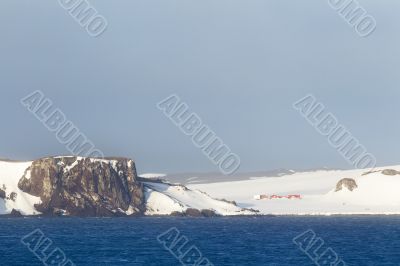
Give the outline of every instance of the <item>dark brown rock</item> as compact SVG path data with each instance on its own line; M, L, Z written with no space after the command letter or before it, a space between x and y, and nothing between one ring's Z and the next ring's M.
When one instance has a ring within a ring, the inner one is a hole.
M217 199L219 200L227 203L232 204L235 206L237 206L237 203L234 201L232 201L224 199Z
M111 161L107 160L71 157L59 157L55 158L44 158L33 162L30 168L27 169L24 176L20 180L18 186L22 191L41 198L42 203L34 205L36 209L46 215L57 215L61 213L65 213L73 216L117 216L126 215L125 212L129 210L130 214L142 214L144 210L144 196L142 184L137 181L137 175L135 165L132 160L123 158L115 158ZM30 170L30 178L25 177Z
M396 170L390 169L386 169L381 172L383 173L381 174L390 176L399 175L400 173L400 172Z
M214 210L204 209L202 210L201 211L202 216L207 217L215 217L220 216L216 214Z
M192 208L188 208L185 212L186 217L187 216L194 217L201 217L203 216L201 212L197 209Z
M10 200L14 201L15 202L17 198L17 193L16 192L12 192L10 195Z
M23 216L18 210L12 209L12 210L9 216L12 217L22 217Z
M373 170L366 172L365 172L361 175L364 176L374 173L379 172L379 170L371 171Z
M181 217L185 216L184 213L176 211L175 211L171 213L170 216Z
M341 191L343 188L344 187L348 189L350 191L352 191L358 187L356 181L353 179L348 178L344 178L337 183L335 192Z

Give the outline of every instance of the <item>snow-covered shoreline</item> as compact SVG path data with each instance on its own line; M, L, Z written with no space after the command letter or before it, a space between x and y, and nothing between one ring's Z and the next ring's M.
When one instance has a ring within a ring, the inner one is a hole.
M394 166L380 167L371 172L362 169L352 170L320 170L305 172L296 172L285 175L251 178L239 181L224 182L182 185L165 182L161 180L162 174L149 174L138 177L144 186L144 192L146 208L144 215L171 215L171 213L180 213L184 214L189 210L212 210L215 215L225 216L250 215L308 216L363 215L400 215L400 166ZM35 197L20 190L17 184L22 176L30 179L29 168L33 162L22 162L0 161L0 189L4 195L0 199L0 215L10 214L13 209L17 210L24 215L40 215L33 205L41 203L40 197ZM78 162L72 162L67 166L63 166L64 170L76 167ZM117 162L116 160L105 161L114 169ZM80 156L76 160L83 160Z
M231 182L200 184L191 184L188 188L201 190L213 197L235 200L238 206L260 210L260 215L286 215L309 216L354 215L400 215L400 194L398 190L400 186L400 175L386 175L381 172L388 169L400 171L400 166L377 167L373 173L366 174L367 170L322 170L310 172L295 173L291 175L276 177L270 177ZM344 178L354 179L358 187L351 192L346 188L335 192L337 183ZM254 195L301 195L301 199L294 199L280 198L255 200Z
M106 200L94 187L103 187L101 194L110 191L113 196L108 198L108 208L116 215L145 215L149 216L168 215L195 216L218 216L251 215L256 211L239 207L232 202L213 198L203 192L196 190L191 190L184 186L165 182L159 179L163 175L150 174L139 177L135 175L132 168L134 163L131 159L99 159L69 156L44 158L46 162L36 161L26 162L20 162L0 161L0 215L35 216L43 214L36 209L39 205L49 199L58 202L62 199L64 203L51 208L51 213L58 215L71 215L64 207L74 209L79 202L75 199L89 198L95 203L98 209ZM111 204L114 200L118 201L120 196L112 194L112 191L125 191L127 200L131 200L129 204L135 204L132 200L135 196L141 203L122 209ZM93 183L100 178L93 175L95 168L101 175L101 180L109 180L102 183ZM33 196L29 193L31 188L37 188L40 197ZM63 185L56 188L66 193L57 192L55 195L50 192L55 190L56 181ZM124 184L137 187L125 190ZM76 190L77 184L81 185L80 190ZM58 182L59 178L64 178L62 182ZM127 168L123 166L126 160ZM101 162L96 165L92 162ZM114 188L119 184L119 189ZM106 215L112 215L108 211ZM112 184L110 180L115 180Z

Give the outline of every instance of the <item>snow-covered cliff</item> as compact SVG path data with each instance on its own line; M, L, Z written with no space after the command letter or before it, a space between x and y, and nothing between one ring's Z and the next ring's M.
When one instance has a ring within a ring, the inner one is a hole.
M67 156L50 157L28 162L0 161L0 215L18 212L24 215L39 215L104 216L157 215L205 216L224 215L243 215L254 214L255 212L238 207L234 203L213 199L209 196L199 191L193 191L183 186L174 185L158 180L145 179L137 176L135 164L132 160L124 158L111 158L101 159Z

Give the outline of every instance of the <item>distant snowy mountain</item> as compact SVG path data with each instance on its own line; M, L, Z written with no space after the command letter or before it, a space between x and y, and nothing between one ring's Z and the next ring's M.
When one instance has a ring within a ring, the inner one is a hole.
M229 215L243 215L254 214L254 211L238 207L232 202L214 199L204 193L181 186L173 185L158 179L154 179L154 175L137 176L134 161L124 158L111 158L101 159L67 156L50 157L28 162L0 161L0 214L44 215L97 216L163 215L200 216Z
M261 178L270 177L277 177L291 175L295 173L308 172L316 171L321 170L334 170L327 168L305 169L292 169L294 170L280 168L278 169L267 171L240 172L230 175L225 175L219 172L200 173L198 172L178 173L174 174L165 174L162 178L169 181L169 182L189 185L190 184L198 184L211 183L224 182L241 181L245 180Z
M167 175L166 174L158 173L142 173L144 174L140 174L139 177L152 179L163 178Z

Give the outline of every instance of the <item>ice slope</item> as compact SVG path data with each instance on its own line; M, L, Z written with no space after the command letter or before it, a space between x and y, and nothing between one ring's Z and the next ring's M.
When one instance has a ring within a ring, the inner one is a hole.
M174 185L162 183L144 182L145 188L145 193L147 208L146 215L168 215L174 212L184 212L187 208L192 208L200 210L205 209L211 209L220 215L251 215L256 213L238 207L231 203L220 200L214 199L205 193L197 190L192 190L180 185Z
M199 189L206 192L213 197L235 200L242 207L258 209L263 214L316 215L349 214L400 214L400 175L390 176L382 174L382 170L387 169L392 169L400 171L400 166L390 166L373 169L378 172L376 172L365 175L366 170L328 171L320 171L301 173L279 177L258 178L253 180L249 180L233 182L189 185L190 189ZM353 178L359 187L351 192L347 188L335 193L336 184L343 178ZM281 195L300 194L303 199L285 199L257 200L253 197L260 194L273 195Z
M0 161L0 189L5 190L7 198L13 192L17 193L15 201L8 199L0 199L0 214L10 214L13 208L19 211L24 215L29 215L40 214L34 209L33 205L40 202L40 197L35 197L23 192L18 188L18 184L19 180L23 175L26 169L30 166L32 162L10 162Z

